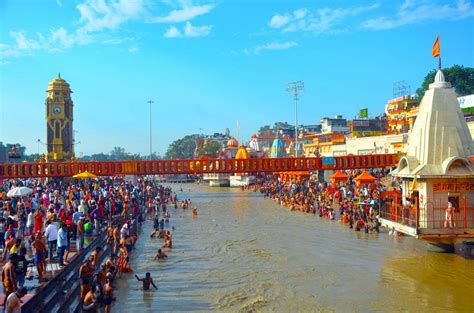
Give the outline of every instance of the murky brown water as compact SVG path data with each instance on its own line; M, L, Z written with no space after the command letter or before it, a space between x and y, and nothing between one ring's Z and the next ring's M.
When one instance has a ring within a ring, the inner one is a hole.
M474 263L452 254L435 254L427 252L424 243L411 238L393 238L384 233L374 234L357 233L338 223L310 215L289 211L256 193L224 188L220 189L188 184L182 186L185 192L177 194L182 198L191 198L199 209L199 218L193 218L191 210L171 209L172 218L170 224L176 227L173 237L174 250L168 252L169 258L165 261L153 261L154 254L161 245L161 240L147 238L152 226L151 222L146 223L131 262L134 271L142 277L148 270L159 285L159 291L142 292L140 283L131 275L121 278L116 293L117 301L112 311L134 312L181 311L253 312L398 312L402 311L419 312L474 312ZM173 189L179 190L178 184Z

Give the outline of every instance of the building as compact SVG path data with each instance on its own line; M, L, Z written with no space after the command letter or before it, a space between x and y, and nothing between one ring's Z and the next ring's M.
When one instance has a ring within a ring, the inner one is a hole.
M378 136L386 134L386 120L380 116L380 118L370 119L356 119L346 122L349 128L349 132L351 137L359 137Z
M414 106L418 106L419 104L418 98L414 95L410 96L403 96L393 99L389 100L385 108L385 112L387 115L387 134L393 134L406 133L410 128L410 122L407 116L410 111Z
M48 84L47 97L45 102L46 112L47 134L47 159L50 161L62 161L74 159L73 119L73 102L71 98L71 92L70 86L58 73L58 77L53 80Z
M347 120L340 115L336 115L336 117L335 118L331 118L325 117L321 119L321 132L324 133L344 133L349 130L349 128L347 124Z
M336 132L331 132L327 133L314 134L305 136L306 140L312 139L312 143L306 144L304 146L304 152L306 157L332 156L333 156L333 148L336 146L345 144L345 137L344 133Z
M429 87L422 100L417 119L409 136L406 154L400 161L393 175L403 180L402 187L402 207L398 208L398 201L394 201L395 205L382 207L381 214L381 222L388 227L392 227L401 232L427 241L438 250L451 251L460 249L463 240L474 237L474 168L469 159L474 153L474 144L454 91L450 83L446 81L442 71L438 70L433 83Z
M408 134L396 134L394 135L371 136L361 137L346 137L345 144L333 145L331 150L333 156L358 155L380 154L395 153L402 153L406 147L408 138ZM331 156L331 155L323 155L326 156Z
M305 134L309 134L320 133L322 129L322 125L320 124L316 124L314 125L300 125L298 129L299 129L299 132Z
M7 155L7 150L6 146L5 146L2 144L0 144L0 163L6 163L8 162Z

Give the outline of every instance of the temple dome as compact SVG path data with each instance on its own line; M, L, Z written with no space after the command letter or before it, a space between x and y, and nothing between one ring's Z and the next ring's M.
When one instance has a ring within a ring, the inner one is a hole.
M285 157L286 155L285 144L282 139L279 138L278 133L277 136L274 140L272 145L270 153L270 157L275 158Z
M235 158L236 159L248 159L249 157L249 155L247 149L243 146L245 145L241 145L237 151Z
M401 159L397 168L394 172L394 176L405 177L438 177L447 175L455 177L472 177L474 170L469 161L469 157L474 154L474 144L454 90L449 82L446 82L442 71L438 70L433 83L429 87L424 96L419 107L419 112L408 140L406 156Z
M228 140L227 144L227 148L237 148L238 146L238 144L237 140L233 137L232 137Z

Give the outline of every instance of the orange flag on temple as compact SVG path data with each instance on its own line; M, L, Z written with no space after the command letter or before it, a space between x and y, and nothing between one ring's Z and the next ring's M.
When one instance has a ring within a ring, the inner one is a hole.
M432 49L432 56L435 57L439 57L440 53L440 46L439 39L439 35L438 35Z

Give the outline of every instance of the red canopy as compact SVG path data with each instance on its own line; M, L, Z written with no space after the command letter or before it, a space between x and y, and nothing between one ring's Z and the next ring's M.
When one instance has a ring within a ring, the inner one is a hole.
M354 179L355 180L357 184L368 184L372 183L376 181L376 178L369 173L365 171L364 170L361 174Z
M333 184L341 182L344 182L348 180L348 176L344 173L340 171L336 171L333 175L330 176L330 179Z

